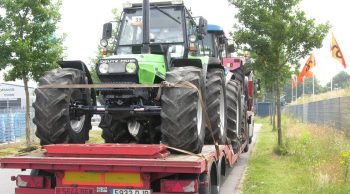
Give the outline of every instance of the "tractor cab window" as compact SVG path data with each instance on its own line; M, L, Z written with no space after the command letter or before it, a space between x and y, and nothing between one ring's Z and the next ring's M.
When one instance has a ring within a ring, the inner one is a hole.
M175 7L169 7L165 8L159 7L152 7L150 11L150 43L179 43L184 42L183 38L182 15L182 10ZM142 44L142 30L143 26L142 19L142 9L133 9L125 11L120 34L119 39L119 46L122 46Z
M215 39L212 33L206 33L208 34L204 37L202 46L201 50L202 54L206 56L215 57L216 40L216 37Z

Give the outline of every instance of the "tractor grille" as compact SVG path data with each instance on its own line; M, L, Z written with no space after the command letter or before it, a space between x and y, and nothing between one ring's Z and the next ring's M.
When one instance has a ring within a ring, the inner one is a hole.
M126 63L122 62L117 62L119 63L110 63L109 66L109 73L124 73L125 71L125 69Z

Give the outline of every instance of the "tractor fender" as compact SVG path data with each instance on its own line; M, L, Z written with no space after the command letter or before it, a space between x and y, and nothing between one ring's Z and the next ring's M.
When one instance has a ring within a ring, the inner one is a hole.
M93 84L93 81L90 73L87 67L84 62L83 62L79 60L74 60L76 61L59 61L58 63L61 68L71 68L80 70L84 72L87 78L88 84ZM93 101L92 105L96 105L96 92L94 88L91 88L91 97Z
M181 67L192 66L197 67L203 69L203 76L206 77L208 68L209 65L206 63L202 63L201 59L174 59L171 61L172 67Z
M223 69L224 69L224 68L221 62L218 58L213 57L209 57L208 62L208 69L216 68Z

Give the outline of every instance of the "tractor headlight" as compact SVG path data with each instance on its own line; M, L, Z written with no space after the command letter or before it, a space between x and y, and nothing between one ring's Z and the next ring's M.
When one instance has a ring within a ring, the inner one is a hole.
M125 68L126 72L129 73L135 73L137 69L137 65L136 64L131 62L132 63L128 63Z
M106 39L101 39L100 41L100 45L103 47L107 47L108 45L108 40Z
M189 36L189 40L192 44L193 43L195 42L197 38L196 35L192 34Z
M105 74L108 73L109 65L107 63L103 63L102 64L101 63L99 67L99 71L101 74Z

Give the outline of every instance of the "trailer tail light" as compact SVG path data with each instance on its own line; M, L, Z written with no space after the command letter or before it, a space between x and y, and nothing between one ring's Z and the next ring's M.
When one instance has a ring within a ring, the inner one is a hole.
M19 175L19 176L11 178L12 180L16 180L16 183L17 187L26 188L44 188L45 184L44 183L44 177L42 176L37 176L23 175Z
M161 181L161 192L172 193L194 193L198 192L198 181L196 180L170 180L164 179L162 180Z

